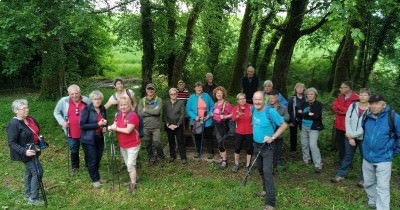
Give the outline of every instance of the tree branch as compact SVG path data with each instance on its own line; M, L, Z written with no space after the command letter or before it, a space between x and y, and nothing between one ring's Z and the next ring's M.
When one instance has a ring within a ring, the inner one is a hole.
M109 7L107 8L94 11L92 13L98 14L101 13L106 13L111 11L122 6L128 5L129 4L137 0L127 0L129 1L120 2L119 4L112 6L114 7ZM109 5L108 2L107 5Z
M326 13L322 19L317 23L313 26L302 30L299 32L299 37L310 34L314 32L318 29L328 21L327 17L331 14L331 12L327 12L329 13Z

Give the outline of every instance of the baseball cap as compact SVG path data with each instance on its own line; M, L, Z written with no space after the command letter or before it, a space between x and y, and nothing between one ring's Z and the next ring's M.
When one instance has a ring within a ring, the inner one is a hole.
M378 95L374 95L369 98L369 103L371 103L381 101L385 101L383 97L384 96Z
M149 83L146 85L146 89L155 89L155 87L153 83Z

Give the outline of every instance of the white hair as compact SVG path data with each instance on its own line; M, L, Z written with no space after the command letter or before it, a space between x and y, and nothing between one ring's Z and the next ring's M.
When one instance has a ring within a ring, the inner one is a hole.
M23 106L27 106L28 105L28 101L25 99L17 99L13 101L11 107L13 112L15 112Z

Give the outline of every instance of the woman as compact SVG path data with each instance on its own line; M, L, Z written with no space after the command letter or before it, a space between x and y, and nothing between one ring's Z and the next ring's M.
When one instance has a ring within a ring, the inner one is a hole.
M304 103L302 107L299 111L302 117L302 122L301 139L303 156L303 160L305 164L309 164L310 160L310 149L311 151L312 159L314 164L316 173L320 173L322 170L322 163L320 151L318 147L318 141L319 131L323 129L322 118L322 110L323 106L320 102L316 100L318 93L315 88L311 87L305 91L306 97L306 103Z
M9 123L7 128L8 142L10 149L10 156L12 161L22 161L25 165L24 188L25 199L26 198L29 204L37 205L44 204L43 200L39 195L39 181L43 176L43 169L39 159L41 153L38 144L39 144L40 128L35 119L29 116L29 111L27 99L18 99L13 101L11 106L12 110L15 114L14 118Z
M225 99L227 95L227 92L225 88L221 86L217 86L213 91L213 96L216 100L213 111L212 115L215 128L218 147L220 154L222 160L220 164L221 169L225 169L227 166L227 157L224 142L227 136L229 129L228 121L232 115L232 108L231 104L227 101Z
M107 125L106 109L102 104L103 99L104 99L103 95L100 91L96 90L91 92L89 96L91 102L86 108L82 110L80 119L81 137L81 142L84 150L85 156L86 165L92 182L93 187L97 189L101 187L99 169L104 147L104 136L103 134Z
M133 194L135 193L136 179L137 175L136 168L137 157L140 149L140 144L141 142L138 129L139 127L139 119L137 114L132 111L132 107L131 100L126 97L121 97L118 102L119 111L116 116L114 122L108 129L117 133L117 135L121 153L128 171L130 179L129 192Z
M131 100L132 106L134 111L136 107L136 102L135 98L134 93L131 89L125 89L124 83L122 79L120 78L116 78L114 81L114 87L116 91L113 95L111 95L109 99L105 105L103 106L107 109L111 107L113 105L118 105L118 100L122 97L126 97Z
M357 146L359 147L361 159L363 158L362 148L363 138L363 133L362 122L365 112L369 107L368 101L370 97L369 89L362 88L359 93L359 102L355 102L350 105L347 111L345 121L346 132L345 134L346 138L345 145L345 153L344 158L335 176L331 181L335 183L338 183L344 180L352 163ZM361 169L359 179L358 186L363 187L363 175Z
M170 156L170 162L173 162L176 158L176 154L175 150L176 146L175 141L175 136L178 143L178 148L181 159L183 165L187 163L185 143L184 140L184 125L183 125L185 113L185 106L183 100L178 100L178 90L175 88L171 88L169 91L170 100L166 100L166 101L163 105L163 120L165 124L166 130L168 137Z
M290 118L289 127L290 125L290 152L294 154L297 150L297 131L299 127L301 130L301 118L299 118L297 114L298 110L302 107L302 104L304 104L306 100L304 95L305 85L302 83L296 83L295 87L294 88L294 95L290 98L288 107L288 111Z
M246 158L246 169L249 169L252 153L252 145L253 137L252 133L253 133L251 122L252 122L251 117L251 110L250 112L251 105L246 102L246 96L244 93L240 93L236 96L238 105L233 108L232 113L232 120L236 125L235 133L234 137L235 141L235 145L234 160L235 164L232 168L232 172L237 173L239 169L239 164L240 152L242 148L245 149L247 155Z
M198 123L203 123L204 129L202 134L194 134L195 144L197 152L197 155L195 155L195 158L199 158L201 161L202 147L202 140L204 135L207 141L208 159L213 159L213 142L211 137L213 131L211 126L212 124L212 111L214 107L214 103L209 94L203 92L203 87L201 82L195 82L195 93L190 96L187 103L186 108L186 112L190 119L190 125L193 126L195 122Z

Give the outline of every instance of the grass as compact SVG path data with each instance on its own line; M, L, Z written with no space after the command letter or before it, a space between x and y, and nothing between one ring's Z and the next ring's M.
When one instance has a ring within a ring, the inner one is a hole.
M113 56L110 61L111 65L110 69L104 73L106 78L125 77L139 77L141 74L141 61L142 53L140 52L123 52L116 48L115 48L111 54L113 55Z
M20 93L16 91L5 93L0 93L0 149L0 158L2 169L0 173L0 209L39 209L43 207L32 207L26 204L22 196L24 167L22 163L10 161L5 127L13 115L10 110L12 100L23 97L28 99L31 115L37 119L50 146L40 158L44 167L44 183L46 187L49 204L49 209L261 209L264 203L263 199L257 198L254 194L261 189L259 174L254 170L249 179L246 186L241 186L240 183L244 175L243 169L237 174L230 173L230 167L226 170L220 170L217 164L205 162L199 163L191 159L186 167L179 163L164 163L153 166L147 165L145 150L143 145L139 155L139 187L136 196L128 196L126 186L116 187L115 191L111 189L112 183L107 183L101 190L94 190L91 185L88 173L84 170L75 177L68 177L67 172L67 155L64 137L51 113L57 101L36 101L37 94L35 91L25 90ZM332 116L326 113L324 121L327 129L321 132L320 145L325 170L320 174L314 174L312 166L306 166L302 164L301 156L289 157L285 151L286 170L280 173L275 178L277 197L277 208L282 209L364 209L367 201L365 192L356 186L361 161L356 160L348 178L343 183L337 184L330 183L329 179L333 177L337 167L335 161L337 154L329 150L330 144L329 138ZM400 209L400 190L398 186L400 174L399 169L400 158L395 158L393 170L391 192L391 209ZM109 178L107 168L107 157L103 156L101 175L105 178ZM121 172L121 183L128 181L127 173ZM112 91L108 89L101 89L105 94L105 98L109 97ZM231 156L229 166L232 166L232 147L228 147L228 152ZM166 146L166 138L161 140ZM85 95L90 91L84 90Z

